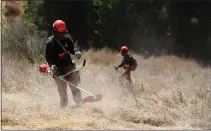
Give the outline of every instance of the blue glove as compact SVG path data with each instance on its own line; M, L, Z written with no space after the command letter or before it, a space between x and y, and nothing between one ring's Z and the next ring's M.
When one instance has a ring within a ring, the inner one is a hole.
M76 51L75 54L75 56L79 59L80 59L82 54L81 53L80 51Z
M60 79L64 79L65 75L60 75L58 76Z

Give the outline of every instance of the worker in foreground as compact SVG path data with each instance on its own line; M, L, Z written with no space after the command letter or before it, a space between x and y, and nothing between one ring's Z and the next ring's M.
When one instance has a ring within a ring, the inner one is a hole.
M122 78L126 78L129 82L131 84L132 84L131 75L131 71L135 71L137 67L137 62L135 58L129 54L128 53L128 47L126 46L122 46L120 50L121 55L123 56L123 60L122 60L121 64L120 64L114 68L117 70L119 69L117 68L123 67L125 70L121 75Z
M80 47L70 34L68 33L66 25L64 21L60 20L56 20L53 24L53 32L52 30L53 35L48 38L46 42L45 58L51 69L53 73L53 75L58 76L64 75L71 71L75 69L75 63L72 62L71 54L76 56L76 58L80 59L81 57ZM58 90L60 98L60 106L65 108L68 104L67 87L67 83L61 80L54 77L54 79L58 88ZM82 104L82 98L81 91L73 86L69 85L73 96L73 99L76 104L76 106L78 106ZM80 82L80 77L79 73L74 72L63 78L66 80L72 83L77 86Z

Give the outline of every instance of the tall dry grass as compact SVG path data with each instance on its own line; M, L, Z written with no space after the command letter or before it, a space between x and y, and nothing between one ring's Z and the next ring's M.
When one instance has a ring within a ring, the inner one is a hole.
M32 64L26 59L19 58L18 54L12 53L4 52L2 58L2 85L3 89L2 96L3 111L2 122L3 129L92 129L211 129L211 97L211 90L210 85L211 69L200 67L194 60L187 60L172 56L152 57L146 60L141 56L133 54L138 62L138 67L136 71L132 73L132 77L135 87L135 93L138 100L140 111L136 108L136 104L132 95L125 89L119 85L117 77L119 73L114 70L113 66L118 64L121 60L121 55L106 49L99 51L87 51L83 53L83 57L78 63L77 67L80 67L83 59L87 59L86 67L81 72L82 82L81 87L95 93L101 93L103 96L103 100L97 103L87 104L80 108L75 108L70 91L68 89L69 99L69 104L68 108L63 110L59 108L59 98L56 86L52 77L39 73L38 69L39 63Z
M33 63L43 60L44 50L44 42L46 38L44 38L40 37L39 33L36 29L33 24L28 23L22 20L17 20L16 23L8 23L7 31L5 35L2 36L2 52L5 54L11 53L16 53L19 57L28 59L29 60Z
M23 1L17 1L7 0L5 1L1 1L1 8L2 6L1 10L2 14L1 12L1 25L2 27L1 30L3 36L7 31L8 25L12 23L16 23L19 19L20 21L20 16L21 16L24 10L23 9Z
M82 108L75 108L70 91L68 89L69 99L69 107L66 109L59 109L59 98L56 86L52 78L38 72L38 66L42 64L44 47L42 39L29 28L25 28L25 23L14 20L15 24L7 23L7 18L4 16L19 16L21 12L21 3L14 4L15 2L3 6L3 26L6 25L6 35L3 39L2 44L2 109L2 117L1 121L2 129L49 129L53 130L58 129L147 129L211 129L211 91L210 84L211 69L202 68L195 62L191 60L187 60L172 56L152 57L146 60L142 56L134 55L137 59L139 64L137 70L132 73L132 78L135 85L135 91L140 110L137 110L133 96L125 89L119 85L117 76L119 72L115 72L113 66L118 64L121 59L120 55L107 49L95 52L89 51L84 53L83 58L87 59L87 66L81 71L82 81L81 87L95 93L101 93L103 96L103 100L97 103L87 104ZM81 59L77 66L83 64Z
M20 16L23 12L23 1L2 1L2 5L3 9L2 7L3 14L4 16L9 17L16 17Z

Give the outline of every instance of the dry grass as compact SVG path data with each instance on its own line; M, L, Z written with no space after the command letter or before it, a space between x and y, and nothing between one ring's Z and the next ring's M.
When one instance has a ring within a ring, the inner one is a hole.
M2 27L1 30L3 35L5 35L7 31L7 29L10 23L11 24L15 23L20 20L20 16L22 15L23 11L23 1L17 1L7 0L5 1L1 1L2 8L1 9L2 14L1 15L1 21L2 19L1 23Z
M23 1L3 1L2 4L3 9L2 7L3 14L4 16L9 17L19 17L23 11Z
M211 129L211 108L210 87L211 69L202 69L196 62L189 60L185 60L172 56L152 57L146 61L142 56L134 55L137 58L139 65L136 71L132 73L132 78L135 84L135 92L139 103L140 111L137 110L133 97L125 90L120 87L116 77L118 73L114 71L113 66L119 63L121 59L120 55L103 50L104 51L93 52L91 51L85 52L81 61L79 61L78 66L82 64L83 57L87 59L87 66L81 71L82 81L81 87L95 93L102 93L103 99L100 103L87 104L82 108L74 108L71 94L69 89L69 107L63 110L59 108L59 96L53 79L46 75L38 73L38 67L39 63L32 65L27 60L19 59L15 54L4 53L2 57L3 80L2 82L3 90L2 94L3 110L2 123L3 129L80 129Z
M59 98L55 83L51 77L38 73L38 66L42 63L36 63L32 65L28 60L19 58L23 53L16 52L16 49L8 51L8 47L7 51L3 51L2 58L2 119L1 121L2 129L45 129L49 130L60 129L113 129L170 129L211 129L211 87L211 69L203 69L194 61L183 59L173 56L152 57L146 61L142 56L134 55L137 58L139 65L136 71L132 73L132 78L135 84L135 92L139 102L140 111L136 110L135 102L131 94L130 94L118 84L118 73L114 71L113 66L119 63L121 59L120 55L108 50L104 50L95 52L89 51L84 53L83 58L87 58L87 65L81 73L82 77L82 87L94 93L101 93L103 96L103 101L91 104L87 104L82 108L74 108L71 94L69 89L69 107L63 110L59 108ZM4 28L8 29L7 21L11 21L11 18L15 23L22 10L22 5L21 1L10 1L7 3L3 2L2 15L2 20ZM31 39L25 42L14 45L16 46L27 42L27 47L23 47L29 51L37 40ZM22 38L21 33L14 33L13 38ZM39 51L31 52L30 57L34 57ZM79 61L78 66L82 64L82 61ZM27 33L21 31L23 35ZM11 45L6 43L7 47Z

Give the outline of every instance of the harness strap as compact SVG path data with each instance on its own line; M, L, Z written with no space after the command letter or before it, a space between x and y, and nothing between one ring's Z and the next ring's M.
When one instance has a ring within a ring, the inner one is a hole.
M62 48L65 52L66 53L70 55L70 56L71 58L71 54L69 53L70 52L66 50L59 41L60 40L58 40L55 38L54 38Z

